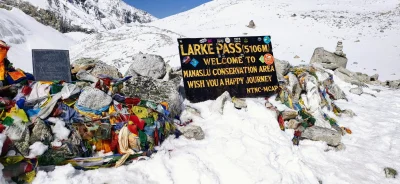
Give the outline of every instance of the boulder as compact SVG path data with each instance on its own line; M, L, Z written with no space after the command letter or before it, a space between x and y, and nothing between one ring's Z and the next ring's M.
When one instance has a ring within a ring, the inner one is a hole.
M302 134L301 133L301 137L315 141L323 141L327 143L328 145L333 146L337 146L340 144L341 140L341 133L330 129L316 126L311 127L307 128L306 128Z
M357 74L346 69L342 67L340 67L335 70L334 74L342 80L348 83L352 83L351 84L363 87L369 87L364 83L368 81L362 81L360 80L364 80L363 77L364 75Z
M361 82L364 82L365 83L370 81L370 77L366 74L358 72L355 72L355 76L357 79L358 80Z
M186 126L177 126L178 130L188 139L192 139L193 138L197 140L201 140L204 139L205 135L201 127L194 125L190 125Z
M312 57L310 63L320 63L324 68L334 70L340 67L346 68L347 63L348 59L346 57L338 55L328 51L324 50L323 46L318 48L316 48Z
M369 80L370 81L378 81L379 75L377 74L375 74L371 76Z
M125 74L125 76L131 75L134 76L143 76L150 77L154 79L161 79L165 76L167 72L166 69L166 65L163 58L161 56L157 55L139 53L139 54L134 55L132 58L132 63Z
M85 70L90 74L96 77L98 74L102 74L111 76L114 78L121 78L122 74L120 73L116 67L107 64L97 59L91 58L81 58L74 61L71 68L73 74L74 74L78 73L81 69Z
M275 65L277 74L281 74L280 75L284 76L288 73L292 66L291 66L289 62L284 60L280 60L275 58Z
M77 105L94 110L100 110L110 105L112 101L112 98L108 95L102 91L96 88L89 87L85 87L80 95L78 100L76 103Z
M180 76L168 81L156 79L149 77L141 76L135 77L137 78L132 78L125 82L123 87L122 92L125 96L134 97L139 97L140 99L144 99L158 103L163 102L163 101L168 102L169 106L169 110L172 116L173 117L180 114L182 110L182 106L181 105L183 100L179 92L179 85L181 80Z

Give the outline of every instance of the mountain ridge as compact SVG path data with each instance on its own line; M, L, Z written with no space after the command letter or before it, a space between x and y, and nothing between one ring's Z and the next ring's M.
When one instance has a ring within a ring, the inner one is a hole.
M3 4L21 9L25 13L43 24L48 25L63 33L72 32L81 32L90 33L114 29L130 23L138 23L138 24L151 22L158 19L149 13L131 6L120 0L101 0L103 1L95 0L1 0Z

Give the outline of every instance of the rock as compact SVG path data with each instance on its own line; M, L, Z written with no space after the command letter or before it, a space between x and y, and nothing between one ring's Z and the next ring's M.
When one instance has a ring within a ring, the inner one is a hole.
M358 62L353 62L353 64L358 64Z
M275 58L275 65L277 74L282 74L280 75L284 76L288 73L292 66L291 66L289 62L284 60L280 60Z
M328 86L328 90L330 93L331 94L332 94L335 100L343 99L347 100L345 93L343 92L337 84L333 84Z
M351 84L363 87L368 87L365 83L365 82L360 81L361 78L361 80L363 79L363 75L357 75L357 74L350 71L342 67L340 67L336 69L334 73L335 75L344 81Z
M357 78L358 81L365 83L370 81L370 77L366 74L361 73L359 72L355 72L355 76L353 77Z
M298 112L294 110L286 109L288 110L283 111L282 114L283 119L286 120L294 119L298 116Z
M324 68L334 70L340 67L346 68L347 62L348 61L346 57L340 56L325 50L324 49L323 47L318 47L320 48L316 48L312 57L310 63L320 63Z
M296 59L300 58L297 54L294 58Z
M356 40L355 42L360 42L360 40Z
M379 75L380 74L375 74L371 76L369 80L370 81L378 81Z
M239 109L246 108L247 108L247 105L245 100L239 98L233 97L232 100L233 103L235 108Z
M196 138L194 139L199 140L200 140L204 139L205 135L201 127L194 125L189 125L185 126L176 126L181 133L188 139Z
M211 109L214 111L212 112L217 112L221 114L223 114L223 110L225 102L231 99L229 92L226 91L216 99L212 104Z
M394 169L389 167L385 167L384 170L386 178L395 178L397 174L397 171Z
M301 137L315 141L323 141L327 143L328 145L333 146L337 146L340 144L341 140L341 133L334 131L330 129L321 127L314 126L312 127L306 128L302 134L301 133Z
M253 20L251 20L247 26L247 27L251 28L255 28L256 26Z
M89 71L83 70L78 70L80 71L76 74L76 78L81 81L91 82L93 83L97 83L97 82L99 79L93 75L88 72Z
M90 74L96 77L98 74L102 74L111 76L114 78L121 78L122 74L118 71L118 69L101 61L97 59L91 58L81 58L77 60L75 60L72 64L72 73L77 72L75 73L79 72L79 69L83 69L87 71Z
M140 53L135 55L132 58L132 63L125 74L125 76L131 75L134 76L138 76L136 75L150 77L154 79L161 79L165 76L167 72L166 69L166 65L163 58L159 55L145 54Z
M89 87L85 87L80 95L78 100L76 103L77 105L94 110L100 110L110 105L112 101L112 98L108 95L102 91L96 88Z
M298 121L294 119L291 119L287 122L286 127L289 129L295 129L299 126L300 122L298 122Z
M179 92L179 85L181 80L180 76L168 81L156 79L150 77L141 76L129 79L128 81L124 83L124 86L122 90L122 93L130 97L137 97L159 103L164 101L169 103L169 110L172 117L180 114L182 110L182 106L181 105L183 101Z
M292 14L291 17L296 17L297 15L296 14Z
M374 91L378 92L378 93L382 91L379 89L371 89Z
M400 89L400 80L393 80L391 81L386 81L386 85L387 87L396 89Z
M349 91L349 92L354 94L359 95L363 94L363 89L361 87L357 87L355 88L351 88Z

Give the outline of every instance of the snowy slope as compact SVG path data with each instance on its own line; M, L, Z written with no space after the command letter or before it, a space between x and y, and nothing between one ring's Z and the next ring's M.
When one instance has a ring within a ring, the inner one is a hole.
M76 170L69 165L59 167L51 173L39 172L33 184L56 184L139 183L172 183L176 184L199 183L251 183L283 183L318 184L318 180L325 184L335 183L399 183L399 179L386 179L383 171L383 167L391 167L400 171L400 137L398 133L400 129L400 91L376 87L383 91L379 93L365 88L365 91L375 94L377 98L367 95L360 96L348 93L351 86L334 77L350 101L338 101L337 105L344 109L352 109L358 115L352 118L337 118L339 124L352 130L353 134L343 136L342 141L346 146L345 150L336 152L332 150L323 142L301 141L298 147L292 145L293 130L282 132L272 112L265 108L263 99L247 99L248 110L236 110L231 102L226 103L223 115L217 114L210 109L212 100L196 104L188 104L200 109L203 118L195 119L194 124L201 126L205 133L205 139L200 141L188 140L183 137L176 139L170 138L160 147L160 151L149 160L113 169L102 169L84 172ZM124 72L132 55L138 52L161 54L172 66L180 66L176 39L182 36L195 37L217 36L258 35L268 34L272 36L274 47L274 54L277 58L289 60L292 64L298 64L303 60L308 63L315 47L322 46L333 52L338 39L344 39L344 50L349 59L348 67L352 70L380 74L382 79L398 78L400 66L398 62L400 57L399 1L393 0L332 0L328 1L316 0L270 0L240 1L216 0L189 11L150 23L150 25L127 25L120 28L83 38L82 42L72 47L71 52L72 60L82 57L97 57L108 63L118 67ZM252 18L257 26L255 30L244 27ZM300 60L292 59L296 55L300 55ZM70 36L79 40L79 35ZM395 76L390 74L397 72Z
M18 9L14 8L10 11L4 9L0 9L0 39L6 41L12 46L8 54L10 61L13 62L15 67L20 68L28 72L32 72L32 58L31 49L64 49L68 50L70 46L75 43L72 39L62 34L56 30L50 27L42 25L35 20Z
M253 36L262 35L271 35L275 57L289 61L293 64L298 64L304 62L309 63L315 47L322 47L333 52L338 40L343 40L344 50L349 60L348 65L349 69L370 74L379 73L381 80L398 79L400 75L400 0L394 0L304 0L300 1L290 0L214 0L191 10L150 23L155 26L165 28L189 37L195 37L240 36L246 33ZM253 19L257 27L253 29L245 27ZM179 66L179 58L175 57L175 61ZM297 55L301 58L293 59ZM177 49L171 51L177 53Z
M170 52L177 49L175 43L177 39L183 36L170 31L152 26L142 25L134 25L130 24L117 29L91 35L85 38L79 43L71 48L71 61L84 57L88 57L97 58L105 62L118 68L124 74L132 61L132 56L140 52L156 54L160 55L164 57L165 62L169 63L171 57L175 57L176 52Z
M90 30L101 31L118 28L127 23L135 22L140 23L144 23L153 21L158 19L143 10L140 10L127 4L121 0L49 0L21 0L26 1L40 8L45 9L58 13L63 17L70 21L72 26L78 26Z

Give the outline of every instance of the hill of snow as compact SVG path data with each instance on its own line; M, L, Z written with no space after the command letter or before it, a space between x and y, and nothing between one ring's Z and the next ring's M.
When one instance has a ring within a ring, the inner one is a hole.
M31 17L25 14L21 10L14 8L10 11L0 8L0 39L8 42L12 46L8 54L10 61L13 62L15 67L20 68L28 72L32 72L32 58L31 49L64 49L68 50L71 45L75 44L75 41L52 28L48 26L44 26Z
M246 33L250 36L271 35L274 52L274 56L280 59L287 60L294 64L300 64L309 62L315 48L321 47L334 52L337 41L343 40L344 50L349 60L347 69L372 75L378 72L381 80L398 79L400 75L400 35L400 2L396 0L332 0L328 1L318 0L304 0L300 1L288 0L214 0L191 10L150 23L151 25L171 30L189 37L209 37L240 36ZM246 27L250 20L254 20L257 28L251 29ZM179 57L173 59L179 64ZM293 59L297 55L300 59ZM178 54L177 48L174 53Z
M120 0L50 0L16 0L19 1L26 1L37 7L51 11L66 19L72 26L76 26L88 30L101 31L118 28L127 23L146 23L158 19L144 11L131 6Z

